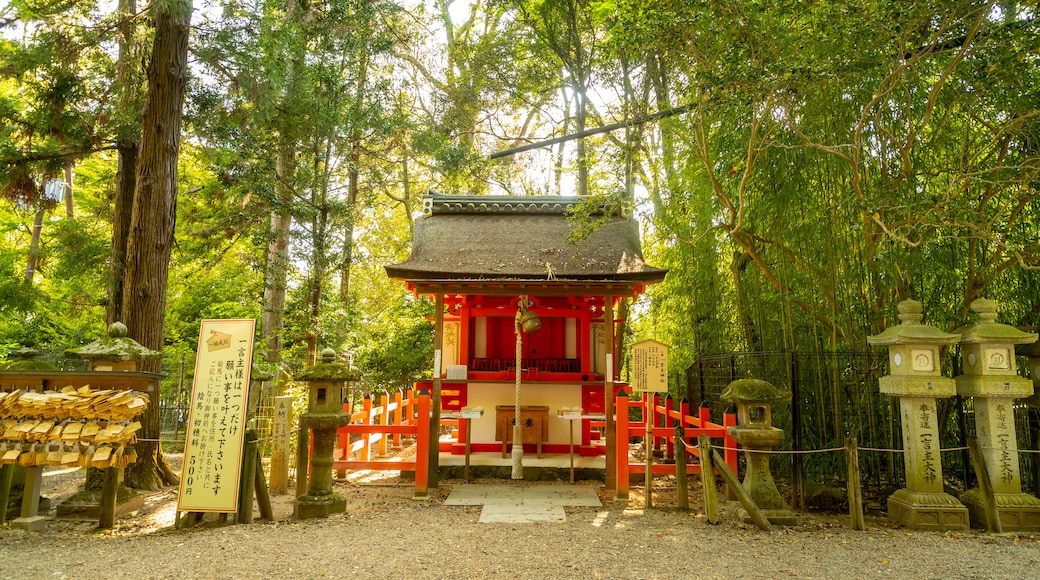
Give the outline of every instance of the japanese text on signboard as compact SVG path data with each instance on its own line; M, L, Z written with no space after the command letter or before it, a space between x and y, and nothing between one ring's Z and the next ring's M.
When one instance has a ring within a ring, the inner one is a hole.
M234 512L237 507L238 490L252 353L253 332L255 324L254 320L207 320L202 323L188 423L178 511Z

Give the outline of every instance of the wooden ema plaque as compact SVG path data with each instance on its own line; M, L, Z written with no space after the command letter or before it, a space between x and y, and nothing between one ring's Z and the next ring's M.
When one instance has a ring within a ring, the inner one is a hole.
M535 444L537 448L537 457L542 457L541 448L543 443L548 441L548 406L520 406L520 418L522 426L522 444ZM512 442L513 432L513 424L515 417L515 406L509 405L496 406L496 440L502 441L502 456L506 457L507 444Z

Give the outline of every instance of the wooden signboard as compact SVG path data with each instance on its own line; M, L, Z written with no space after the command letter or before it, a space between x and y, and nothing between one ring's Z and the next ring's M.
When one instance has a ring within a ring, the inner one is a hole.
M203 320L201 326L191 403L189 412L178 506L178 511L235 513L238 501L243 444L252 358L255 320Z
M668 346L655 340L645 340L633 345L632 350L632 386L634 391L663 392L668 392Z

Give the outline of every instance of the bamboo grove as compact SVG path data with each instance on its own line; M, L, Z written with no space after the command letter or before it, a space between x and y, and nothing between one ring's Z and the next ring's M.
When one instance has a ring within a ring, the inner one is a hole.
M633 206L642 223L647 262L671 270L668 279L628 312L630 338L652 337L672 345L676 374L697 356L739 351L855 351L893 320L896 302L909 296L924 302L927 322L948 330L964 320L969 302L982 295L999 301L1002 321L1035 331L1040 319L1040 189L1040 24L1033 4L1013 1L753 0L436 0L404 2L345 0L225 0L195 4L192 16L176 211L164 334L167 351L188 352L200 317L239 316L261 319L265 357L273 365L298 356L310 341L353 349L372 387L402 387L430 363L429 308L387 281L380 268L404 255L418 197L432 188L443 193L586 194ZM4 235L0 243L0 343L56 347L96 336L119 275L117 185L138 143L147 90L143 65L152 49L156 21L150 8L125 0L117 5L80 1L15 0L0 11L3 30L0 69L0 173ZM495 151L612 124L619 129L492 159ZM682 112L641 125L629 121L678 107ZM45 190L56 179L68 193L60 206Z

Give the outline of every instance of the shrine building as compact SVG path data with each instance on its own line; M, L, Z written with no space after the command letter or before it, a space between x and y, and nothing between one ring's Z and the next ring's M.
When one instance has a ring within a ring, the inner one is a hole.
M431 194L423 198L423 217L416 220L411 255L406 261L384 268L391 278L403 281L417 295L431 296L436 304L435 374L427 384L434 394L434 415L482 406L487 413L471 422L471 441L473 452L499 451L512 423L516 389L517 313L520 308L534 313L541 322L540 330L522 335L520 406L555 415L560 408L581 409L584 415L604 414L613 407L606 390L616 376L607 369L608 361L620 368L615 330L617 305L642 293L647 285L662 281L667 271L645 264L641 251L638 223L622 209L579 197L539 196L466 196ZM570 436L568 421L537 417L542 453L568 453ZM577 452L584 455L613 454L590 419L583 419ZM567 214L581 203L583 216L592 207L590 218L596 225L586 237L575 236L581 225ZM463 433L455 440L440 442L440 451L462 452ZM536 445L525 444L524 453L537 453Z

